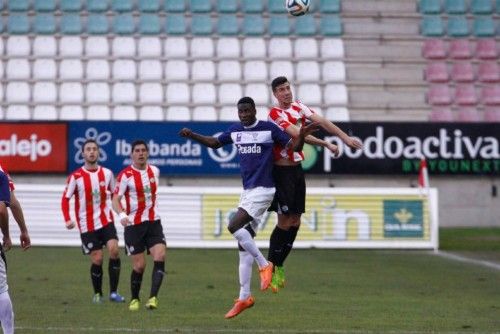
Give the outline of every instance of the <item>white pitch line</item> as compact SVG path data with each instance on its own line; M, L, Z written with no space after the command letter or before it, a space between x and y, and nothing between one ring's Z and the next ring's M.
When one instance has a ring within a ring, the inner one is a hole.
M47 327L43 328L39 327L22 326L15 329L19 330L40 331L44 333L63 332L69 333L82 332L86 332L99 333L103 332L110 333L191 333L300 333L321 334L325 333L332 334L377 334L381 333L392 334L428 334L428 331L387 330L378 330L374 331L370 330L337 330L333 329L327 330L307 330L259 329L214 329L192 328L184 328L146 329L118 328L101 328L85 327L81 328L59 327ZM461 334L461 331L444 331L442 332L435 332L442 334ZM468 334L485 334L489 333L494 334L500 334L498 331L488 332L477 332L473 331Z
M488 267L496 270L500 270L500 264L494 262L474 259L459 255L447 252L439 251L435 252L434 253L434 254L445 258L462 262Z

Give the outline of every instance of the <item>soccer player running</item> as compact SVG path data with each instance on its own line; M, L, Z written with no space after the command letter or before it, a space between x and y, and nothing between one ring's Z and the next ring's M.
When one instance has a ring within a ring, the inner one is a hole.
M272 153L273 143L278 143L282 146L300 151L303 145L303 138L310 132L314 131L315 124L301 128L298 140L292 142L291 138L270 122L257 120L254 100L249 97L243 97L237 102L238 115L240 122L232 125L217 138L196 133L188 128L184 128L179 132L180 136L192 139L208 147L216 149L225 145L235 143L240 159L240 168L243 185L243 189L236 214L231 217L228 225L228 229L238 242L239 252L239 271L240 293L234 305L224 317L231 318L236 316L246 309L254 305L254 299L250 291L250 285L253 261L257 262L259 269L261 282L260 286L261 290L266 290L269 286L272 276L273 264L265 259L253 239L256 234L256 229L274 196L275 190L272 175Z
M4 334L10 334L14 333L14 316L12 304L8 291L7 276L7 266L4 251L8 251L12 245L10 237L9 224L9 217L7 207L10 207L15 219L19 226L21 231L21 247L25 250L31 246L29 235L24 221L24 217L21 206L14 194L14 185L6 171L4 171L0 164L0 227L3 237L3 248L0 243L0 320L2 328Z
M295 152L284 146L277 144L274 148L274 164L273 175L276 186L276 194L270 210L277 212L278 221L271 235L268 258L275 265L271 285L272 292L276 292L285 285L285 275L283 265L292 248L301 223L301 216L305 211L305 196L306 190L305 179L301 164L304 157L303 152ZM299 101L294 101L289 81L286 77L281 76L274 79L271 84L273 94L279 103L271 109L268 116L268 120L274 123L282 130L294 138L298 137L301 128L309 121L316 122L329 134L338 136L346 145L354 149L360 149L362 146L361 142L354 138L349 136L334 124L318 114ZM323 146L338 155L337 146L309 135L305 141L310 144Z
M109 300L113 302L125 302L125 298L117 292L121 267L121 261L119 257L118 237L111 210L111 196L114 186L114 176L111 170L98 165L99 149L97 142L93 139L87 139L82 146L81 151L84 161L84 165L76 170L68 177L66 187L61 200L61 206L66 228L71 229L78 225L84 255L90 255L91 264L90 275L94 293L92 301L97 304L103 303L102 283L103 279L103 247L107 247L109 254L108 268L110 291ZM75 212L76 224L70 215L70 199L75 196Z
M129 311L137 311L141 305L139 295L144 271L146 266L145 251L152 255L154 263L152 271L152 281L149 299L145 305L146 308L152 310L158 308L158 300L157 296L165 274L165 264L166 242L158 212L157 191L159 180L159 169L155 166L148 164L149 151L146 142L142 140L132 142L132 149L131 153L132 165L122 170L118 177L113 197L113 208L120 218L120 222L125 228L124 234L127 254L132 258L131 289L132 299L129 305ZM126 208L122 207L121 200L125 195Z

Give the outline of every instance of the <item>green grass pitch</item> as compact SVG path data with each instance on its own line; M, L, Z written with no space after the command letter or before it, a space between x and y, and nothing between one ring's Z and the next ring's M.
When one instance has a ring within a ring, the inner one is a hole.
M16 333L279 333L411 333L450 332L500 333L500 271L481 266L453 261L433 255L431 251L357 250L293 250L286 265L287 286L277 294L259 291L257 270L253 274L252 291L256 299L255 306L233 319L225 320L224 315L231 306L239 291L237 272L238 257L237 250L172 249L167 252L167 275L159 295L159 309L151 311L142 308L137 312L129 312L126 304L113 304L107 301L101 305L93 305L91 301L92 293L89 274L89 260L78 248L50 247L35 247L24 253L18 248L7 253L9 286L16 317ZM129 301L130 260L122 254L122 271L119 290ZM149 261L144 278L141 292L142 304L147 300L150 285L151 265ZM104 267L104 292L108 292L107 260Z

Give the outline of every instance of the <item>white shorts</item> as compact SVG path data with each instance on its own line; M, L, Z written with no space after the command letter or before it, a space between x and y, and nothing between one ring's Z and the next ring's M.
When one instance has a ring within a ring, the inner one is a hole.
M6 265L2 257L0 255L0 294L8 290L7 279Z
M263 216L271 204L273 200L275 192L275 188L258 187L256 188L243 190L238 207L243 209L254 219L250 224L255 232L257 227L261 221Z

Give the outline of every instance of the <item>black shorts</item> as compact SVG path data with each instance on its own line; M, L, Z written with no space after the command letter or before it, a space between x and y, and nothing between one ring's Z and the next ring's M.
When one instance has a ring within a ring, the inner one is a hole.
M97 230L90 232L86 232L81 234L82 248L82 252L86 255L90 254L93 251L102 249L106 245L109 240L114 239L118 240L117 233L115 226L112 222L106 226Z
M305 178L302 166L299 164L295 166L282 166L274 165L273 170L273 177L275 182L276 192L272 203L268 211L274 211L280 214L301 214L305 212L305 205L306 189Z
M166 245L165 237L163 231L162 225L160 220L156 220L152 221L145 221L140 224L136 225L130 225L125 228L124 236L126 248L127 255L133 255L142 253L146 250L148 250L155 245L160 243Z

